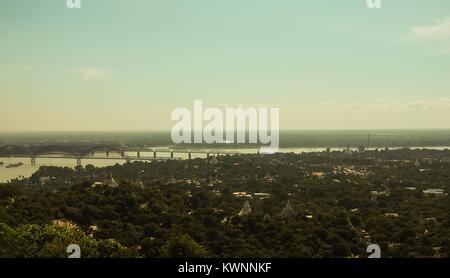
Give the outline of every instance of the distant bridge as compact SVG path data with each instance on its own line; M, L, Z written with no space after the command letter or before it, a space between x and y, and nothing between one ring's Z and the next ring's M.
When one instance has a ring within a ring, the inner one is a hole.
M26 154L12 154L6 156L13 157L17 157L30 158L32 166L36 164L36 159L42 158L47 159L51 158L66 159L77 159L77 165L81 165L82 159L109 160L117 160L134 161L138 160L142 161L163 160L178 160L183 158L174 156L177 154L188 154L188 159L192 159L192 154L203 154L208 158L212 155L236 155L241 153L239 152L232 152L221 150L192 150L182 149L178 150L168 149L155 149L144 147L121 147L105 145L103 146L96 146L81 150L74 150L74 148L69 146L50 145L37 148L32 148L28 150ZM26 149L26 147L18 145L8 145L6 146L0 146L0 155L5 148L18 147L22 151ZM158 153L170 153L170 157L158 156ZM140 153L153 153L153 156L144 156ZM99 153L104 153L106 156L94 156ZM131 152L136 152L135 156L127 155ZM116 153L121 156L110 156L111 153Z

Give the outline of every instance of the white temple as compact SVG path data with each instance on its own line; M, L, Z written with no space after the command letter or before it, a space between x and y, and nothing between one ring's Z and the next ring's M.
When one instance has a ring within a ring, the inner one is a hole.
M238 215L241 216L245 216L251 213L252 211L252 210L248 201L247 199L244 203L244 205L242 209L241 210Z

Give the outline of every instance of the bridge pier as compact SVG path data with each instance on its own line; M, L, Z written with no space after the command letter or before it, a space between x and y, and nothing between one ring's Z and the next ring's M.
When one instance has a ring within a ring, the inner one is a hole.
M137 151L137 157L140 158L140 151Z
M109 151L106 151L106 156L109 157Z
M153 157L156 158L157 156L157 152L155 150L153 153Z
M31 165L36 165L36 158L35 157L31 157Z
M121 157L125 157L125 151L123 149L121 152Z
M188 159L192 159L192 153L190 151L188 154Z
M81 166L82 160L81 162L81 158L77 158L77 166Z
M207 152L207 158L211 157L210 156L210 154L211 153Z
M171 158L174 158L174 153L175 152L171 151Z

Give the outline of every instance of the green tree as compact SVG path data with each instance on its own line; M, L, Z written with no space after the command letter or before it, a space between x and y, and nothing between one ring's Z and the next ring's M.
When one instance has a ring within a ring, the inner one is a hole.
M181 234L183 235L174 236L168 239L164 245L161 250L161 256L168 258L204 258L208 257L208 253L204 247L199 244L190 236L186 234Z
M86 258L95 257L137 257L137 251L124 247L114 240L97 240L84 234L81 230L58 227L51 225L39 225L33 224L21 225L14 229L0 222L0 257L17 258L67 258L69 255L66 251L68 245L73 244L79 245L81 250L81 256Z

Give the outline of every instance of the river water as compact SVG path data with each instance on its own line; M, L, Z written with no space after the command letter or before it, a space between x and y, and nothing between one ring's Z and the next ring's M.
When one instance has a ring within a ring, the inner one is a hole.
M5 163L0 166L0 183L19 178L19 179L29 177L42 166L75 167L77 163L76 159L70 158L36 158L36 165L31 165L31 158L5 157L0 157L0 162ZM101 159L99 158L107 156L103 153L97 153L92 156L82 159L82 165L84 166L90 164L99 167L111 166L117 164L124 164L125 160L121 159L115 160ZM287 153L318 152L326 151L326 148L281 148L278 152ZM241 148L237 149L228 149L224 151L220 151L220 155L228 152L233 153L250 154L254 154L258 152L258 149L254 148ZM188 153L176 153L175 150L174 155L175 158L188 159ZM157 155L162 158L166 157L170 158L170 152L159 152ZM153 157L153 152L140 152L141 157ZM450 149L450 147L421 147L419 148L435 149L439 150ZM196 154L192 153L192 158L206 158L207 154ZM20 167L6 168L8 164L24 163ZM112 153L108 156L111 158L115 157L120 158L119 154ZM126 155L135 157L137 153L133 152L127 152ZM217 152L217 150L208 150L212 154ZM333 150L342 150L342 148L330 149ZM207 151L205 150L197 150L200 151Z

